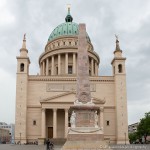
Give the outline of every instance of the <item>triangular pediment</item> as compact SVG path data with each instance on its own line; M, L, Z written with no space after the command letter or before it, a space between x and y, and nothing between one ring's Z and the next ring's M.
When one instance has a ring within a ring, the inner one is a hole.
M76 94L75 92L67 92L65 93L59 94L54 96L48 97L41 100L40 99L40 103L74 103L74 102L76 99L75 93ZM98 104L104 104L105 103L105 99L101 100L103 99L92 97L92 99L93 103Z
M53 102L58 103L73 103L75 100L75 92L68 92L64 93L53 96L46 98L40 101L40 103L55 103Z

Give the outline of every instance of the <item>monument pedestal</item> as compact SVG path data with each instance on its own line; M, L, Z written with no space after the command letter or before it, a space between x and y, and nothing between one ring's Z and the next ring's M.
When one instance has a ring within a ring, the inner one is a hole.
M70 128L67 138L67 140L62 149L63 150L69 150L74 149L72 150L83 149L101 149L105 148L106 150L108 149L110 150L107 142L105 140L104 142L104 137L103 130L98 126L97 121L97 113L99 113L99 107L92 105L83 104L81 105L75 105L70 107L70 109L75 115L75 125L72 125L74 126Z
M97 141L104 140L104 138L102 130L100 128L96 128L86 127L85 128L81 127L76 127L78 128L70 128L70 130L68 134L67 140L70 141Z
M105 140L104 142L104 138L103 131L99 128L95 128L95 127L93 128L89 127L83 128L85 127L77 127L75 128L70 128L70 130L68 134L67 140L66 142L62 148L62 150L85 150L83 149L96 150L105 149L105 150L109 149L110 150L108 143Z
M110 146L104 141L67 141L62 148L62 150L99 150L103 149L108 150L112 150L108 147Z

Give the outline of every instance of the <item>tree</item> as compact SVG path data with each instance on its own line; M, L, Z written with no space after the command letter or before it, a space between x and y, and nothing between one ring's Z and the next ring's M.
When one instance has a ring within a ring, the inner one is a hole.
M129 133L129 140L131 144L137 140L137 133L135 132L133 133Z
M141 119L139 124L137 128L137 135L141 136L140 137L144 136L145 142L145 144L147 140L147 136L150 135L150 112L146 113L145 112L145 117Z

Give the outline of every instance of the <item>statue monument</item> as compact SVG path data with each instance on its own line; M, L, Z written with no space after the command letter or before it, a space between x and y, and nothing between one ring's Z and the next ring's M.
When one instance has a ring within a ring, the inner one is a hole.
M99 127L98 122L98 113L100 113L100 108L94 104L92 99L91 96L90 88L89 75L89 65L88 60L89 62L87 48L86 29L85 24L79 24L78 46L78 51L77 72L77 84L76 95L76 99L73 106L70 107L71 115L70 119L71 127L68 133L67 140L62 149L66 150L67 149L80 149L95 148L95 149L108 148L105 146L108 146L104 139L103 131L101 127Z

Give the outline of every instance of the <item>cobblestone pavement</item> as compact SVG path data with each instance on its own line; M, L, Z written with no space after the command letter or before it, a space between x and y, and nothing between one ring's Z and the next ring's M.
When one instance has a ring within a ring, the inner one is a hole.
M46 146L42 145L20 145L4 144L0 144L0 150L46 150ZM150 150L150 143L149 145L145 145L141 144L143 145L131 144L133 145L110 145L109 149L107 146L107 149L118 150ZM55 145L54 148L54 150L61 150L62 145ZM105 147L104 147L101 149L85 149L88 150L105 150ZM71 149L74 150L76 149ZM79 149L82 150L84 149Z
M44 145L19 145L5 144L0 144L0 150L46 150L46 146ZM57 145L55 147L54 145L54 150L61 150L62 144L61 146Z

